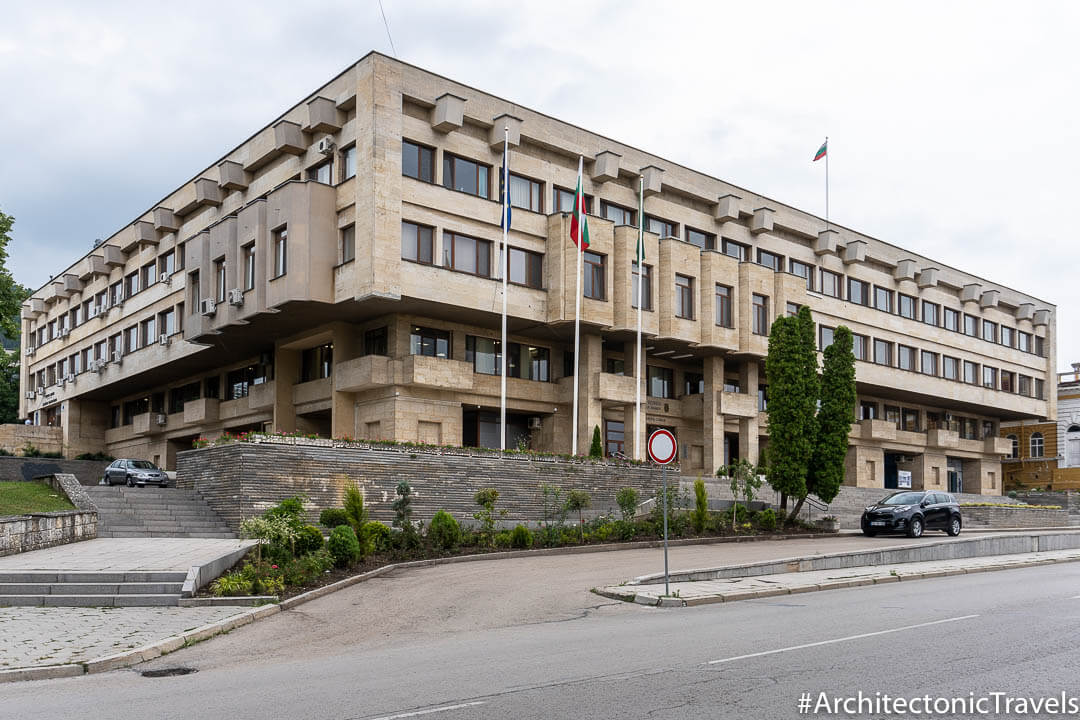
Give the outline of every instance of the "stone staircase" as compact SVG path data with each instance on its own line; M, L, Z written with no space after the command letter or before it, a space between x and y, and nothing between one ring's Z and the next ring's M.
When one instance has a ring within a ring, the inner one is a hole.
M125 538L148 537L235 538L235 534L205 500L192 490L173 488L131 488L120 486L89 486L84 489L98 509L98 537Z
M168 571L84 572L66 571L15 570L0 572L0 607L29 606L108 607L153 606L178 606L186 572Z

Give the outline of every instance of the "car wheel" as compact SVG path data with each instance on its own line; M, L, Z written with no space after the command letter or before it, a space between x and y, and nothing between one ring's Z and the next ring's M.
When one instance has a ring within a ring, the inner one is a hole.
M869 537L873 537L876 535L876 531L872 530L867 522L864 518L861 523L861 528L863 535Z
M128 476L126 480L126 483L128 487L135 487L135 484L133 479L129 476Z
M946 531L949 536L957 536L960 534L962 527L962 522L960 517L957 516L952 518Z
M909 537L916 538L920 537L923 533L924 527L923 519L917 516L912 518L909 524L908 535Z

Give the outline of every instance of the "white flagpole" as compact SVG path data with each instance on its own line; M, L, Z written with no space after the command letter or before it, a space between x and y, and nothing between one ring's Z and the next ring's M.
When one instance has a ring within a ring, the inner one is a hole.
M508 240L508 212L510 188L509 184L508 127L504 127L503 189L502 222L503 227L500 272L502 279L501 353L500 425L501 433L501 451L505 452L507 432L506 421L507 384L507 357L508 353L507 320L508 260L507 244Z
M577 255L575 313L574 356L573 408L572 413L572 455L577 455L578 439L579 393L580 359L580 318L582 291L581 287L582 273L583 242L585 215L583 180L583 156L579 156L578 196L575 200L577 206L576 210L578 215Z
M643 204L643 177L639 177L639 231L637 255L638 275L637 304L637 327L635 351L635 404L634 427L634 460L643 459L641 453L640 415L641 411L641 382L643 378L642 363L642 305L644 277L643 258L643 225L644 221Z
M826 195L825 202L826 230L830 230L829 217L829 151L827 146L828 140L828 136L825 137L825 147L826 151L825 156L826 160L825 183Z

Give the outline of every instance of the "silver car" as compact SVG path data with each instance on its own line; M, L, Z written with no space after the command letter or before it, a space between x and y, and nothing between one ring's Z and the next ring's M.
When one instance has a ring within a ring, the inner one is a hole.
M105 483L111 486L117 483L124 484L130 487L138 486L143 487L149 484L155 484L161 487L168 487L169 483L168 475L151 462L146 460L132 459L119 459L114 461L106 468L104 477Z

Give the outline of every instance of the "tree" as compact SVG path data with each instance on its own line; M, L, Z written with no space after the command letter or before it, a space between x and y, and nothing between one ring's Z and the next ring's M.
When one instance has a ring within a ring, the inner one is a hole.
M403 480L398 483L396 490L397 499L393 502L391 506L395 513L395 518L392 523L394 527L398 527L405 531L410 531L413 527L411 520L412 510L412 490L410 485L407 480Z
M852 333L846 326L840 326L835 330L832 344L824 350L824 359L820 393L821 402L817 417L817 430L813 454L806 488L826 503L830 503L836 496L843 481L853 412L857 397L855 381L854 356L852 350Z
M351 482L345 488L343 505L349 524L353 529L355 534L359 537L362 531L363 526L368 520L368 512L364 505L364 497L356 482Z
M692 515L692 522L696 533L700 534L705 531L708 519L708 500L707 491L702 476L699 474L694 483L695 504L695 508Z
M584 533L583 510L589 507L591 500L589 493L583 490L573 489L567 493L565 504L566 511L576 511L579 516L579 531L582 542L584 542Z
M30 294L30 290L16 282L7 267L8 253L7 247L12 239L10 233L14 223L13 217L0 212L0 332L9 339L14 340L19 337L21 329L20 311L22 304Z
M743 499L747 507L753 501L762 482L758 468L755 468L747 459L741 459L729 465L720 467L717 472L717 477L727 477L730 481L730 489L733 495L732 518L732 530L737 533L737 512L739 498Z
M20 367L18 352L8 352L0 347L0 423L18 423Z
M808 306L803 305L796 316L798 335L796 362L803 393L801 397L806 426L809 449L805 457L804 490L797 496L797 502L786 522L790 524L797 518L809 490L808 486L810 467L816 442L817 423L816 414L820 406L820 390L821 386L818 370L816 331L811 312Z
M594 430L589 455L590 458L603 458L603 447L600 430L599 426L594 426Z

